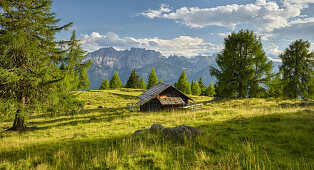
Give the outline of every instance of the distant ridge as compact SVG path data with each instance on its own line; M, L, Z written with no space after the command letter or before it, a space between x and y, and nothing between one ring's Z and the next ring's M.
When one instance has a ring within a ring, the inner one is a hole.
M214 81L214 77L210 77L209 70L210 65L214 66L216 65L215 61L216 55L210 56L197 56L189 58L182 56L178 56L174 55L167 57L164 56L159 52L152 50L148 50L141 48L133 48L121 51L117 50L112 47L102 48L93 52L87 54L84 60L86 61L90 59L95 63L92 66L88 71L88 73L91 83L90 89L98 89L103 79L108 78L110 79L114 72L117 71L123 84L125 84L127 80L132 69L136 69L141 78L143 75L147 84L147 79L152 67L154 67L158 77L158 79L162 78L164 82L172 84L178 79L182 71L184 69L190 81L198 81L201 75L204 82L207 86L211 81Z

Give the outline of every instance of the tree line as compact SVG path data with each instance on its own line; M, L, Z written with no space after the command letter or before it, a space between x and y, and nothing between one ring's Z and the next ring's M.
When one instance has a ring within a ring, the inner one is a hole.
M217 83L215 84L217 96L230 98L261 97L290 98L303 98L314 99L314 79L313 75L314 56L314 52L310 50L310 43L301 39L293 42L278 56L282 62L278 73L272 73L273 63L267 59L261 43L261 38L249 30L241 30L237 33L234 32L224 39L224 49L218 55L216 61L219 68L213 68L212 66L209 73L217 78Z
M304 98L313 99L314 85L313 71L314 59L314 52L310 50L310 42L299 39L290 44L288 48L278 56L282 62L278 73L272 72L273 68L273 63L267 57L263 49L261 38L256 35L253 31L247 30L241 30L237 33L234 32L224 39L224 48L217 56L216 61L218 68L210 67L210 75L216 77L217 81L214 86L212 82L207 88L203 82L201 77L199 81L190 83L185 72L182 72L178 81L174 83L174 86L186 94L213 96L225 98L268 97L281 98ZM147 86L143 77L139 78L135 69L131 72L129 79L124 87L131 88L148 89L158 83L158 79L153 67L148 79ZM115 73L109 82L107 78L103 81L100 89L111 89L122 88L123 86L117 73Z
M160 81L159 81L155 71L153 67L152 70L148 78L148 83L146 84L143 75L140 80L138 74L137 76L136 69L135 69L131 72L129 77L124 87L122 84L120 78L117 72L115 72L109 82L108 78L104 79L101 84L99 88L99 90L117 89L122 88L144 89L148 89L152 87L158 83L159 82L163 82L162 78ZM202 77L200 77L199 81L194 82L190 83L189 82L185 72L183 70L182 72L179 79L178 80L174 85L176 88L186 94L210 96L214 96L215 94L215 88L213 84L214 83L210 83L208 87L203 83Z

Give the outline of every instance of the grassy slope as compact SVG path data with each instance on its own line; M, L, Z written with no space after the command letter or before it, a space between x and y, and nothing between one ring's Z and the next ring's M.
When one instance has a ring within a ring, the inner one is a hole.
M292 101L279 101L267 99L253 99L227 100L215 103L203 103L204 108L200 111L189 110L185 111L146 113L136 113L128 111L125 107L127 103L139 101L135 97L143 91L122 89L123 90L97 91L77 92L79 99L86 102L84 111L76 114L53 117L46 115L33 115L28 117L28 126L38 126L38 130L24 133L8 132L0 133L0 168L15 169L36 168L41 169L114 168L124 168L141 169L145 168L164 169L202 169L206 168L215 169L279 169L283 168L300 169L314 169L314 163L314 119L314 102ZM166 141L158 135L151 134L138 136L131 135L135 130L147 128L156 123L160 123L167 127L172 127L184 124L202 129L205 133L194 140L182 144ZM206 97L193 97L194 101L202 102L211 99ZM12 122L1 122L0 131L10 126ZM88 121L93 116L99 120L93 121ZM105 107L98 109L100 105Z

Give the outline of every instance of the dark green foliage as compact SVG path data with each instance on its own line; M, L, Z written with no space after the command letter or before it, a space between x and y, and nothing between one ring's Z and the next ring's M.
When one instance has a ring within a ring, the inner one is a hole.
M216 61L220 69L218 69L211 67L210 73L217 78L217 95L221 97L236 97L240 98L247 97L261 97L265 95L265 87L268 83L270 78L272 66L272 61L267 62L267 58L262 48L262 44L260 38L255 35L252 31L246 30L241 30L237 33L234 32L230 35L224 40L225 47L223 51L218 54Z
M59 20L55 18L55 14L50 12L51 0L13 0L11 1L1 1L0 4L1 9L0 22L0 85L0 97L11 97L20 101L23 105L27 103L31 103L35 100L43 100L47 99L47 96L54 91L54 84L62 78L59 69L55 63L60 61L60 51L57 47L57 44L54 40L55 33L62 29L56 26Z
M305 98L314 98L314 79L313 74L314 76L313 68L314 64L313 59L314 61L314 52L309 51L310 47L310 43L308 41L304 41L300 39L295 41L279 56L282 60L282 64L281 69L283 72L283 76L282 78L284 82L284 96L290 98L296 98L300 97Z
M104 79L100 87L99 86L99 90L108 90L109 88L109 82L107 77L106 79Z
M123 87L122 82L121 84L120 78L117 72L116 71L110 80L110 83L109 88L112 89L118 89Z
M136 69L134 69L131 73L129 79L128 79L126 84L125 87L128 88L132 88L136 89L139 88L140 84L139 77L136 73Z
M193 95L197 95L197 96L201 94L201 89L198 82L195 82L194 84L193 80L191 86L191 91Z
M65 84L64 89L72 91L75 90L81 89L85 89L89 88L90 84L87 72L87 68L89 68L92 64L91 60L85 63L82 62L82 60L85 56L85 51L81 49L80 41L76 39L76 35L74 30L72 34L70 41L66 41L67 47L68 47L66 51L65 57L62 59L63 61L62 65L60 66L60 70L64 70L63 73L65 76L63 83Z
M276 74L275 77L272 78L269 84L268 93L267 91L268 95L266 96L270 97L279 98L283 96L283 84L281 78L281 72L280 72Z
M201 91L201 95L205 95L206 85L204 85L202 78L203 77L200 77L199 82L198 81Z
M142 76L140 80L139 88L142 89L146 89L146 85L144 77Z
M155 71L153 67L152 70L149 76L148 80L147 89L149 89L158 83L158 79Z
M212 82L211 82L209 86L207 87L205 91L205 95L208 96L212 97L216 94L215 89L215 88Z
M79 106L74 97L69 95L69 89L73 89L84 88L88 86L86 74L80 62L84 52L80 48L75 37L69 41L59 42L55 40L55 34L65 29L69 28L72 23L59 27L57 25L60 20L55 18L56 14L49 11L53 1L49 0L12 0L8 1L0 1L0 81L0 97L4 100L13 100L22 104L21 114L30 110L39 110L46 111L47 108L58 108L58 113L65 113L69 110ZM79 73L75 81L81 83L76 83L75 87L68 88L72 83L67 83L66 81L70 71L68 63L73 63L72 68L77 70ZM71 51L62 49L65 45L74 50ZM74 59L74 61L66 60L69 58ZM81 69L84 71L79 71Z
M186 94L190 94L192 93L191 90L191 85L188 81L186 74L184 71L184 69L181 74L179 79L178 80L175 84L175 87L179 90Z

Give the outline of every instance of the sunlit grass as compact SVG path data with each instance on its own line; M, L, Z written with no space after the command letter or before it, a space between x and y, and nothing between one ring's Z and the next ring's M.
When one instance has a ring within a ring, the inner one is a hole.
M120 90L87 91L76 92L80 100L85 102L84 110L72 115L65 115L54 117L48 115L28 115L28 126L38 126L37 130L24 133L10 132L4 132L0 134L0 169L25 169L29 168L46 169L72 169L103 168L116 169L120 168L143 169L272 169L290 168L295 169L314 169L313 161L314 121L313 111L314 103L310 101L265 99L232 99L209 104L210 97L192 96L194 102L203 103L203 109L198 111L190 110L180 110L173 112L165 112L145 113L129 111L126 107L126 103L133 103L139 100L135 97L142 93L142 90L121 89ZM152 134L133 136L133 132L140 129L148 128L154 123L159 123L166 127L172 127L184 124L201 129L205 133L191 141L181 144L166 140L160 134ZM10 126L13 122L1 122L0 131ZM99 120L90 121L91 116Z

